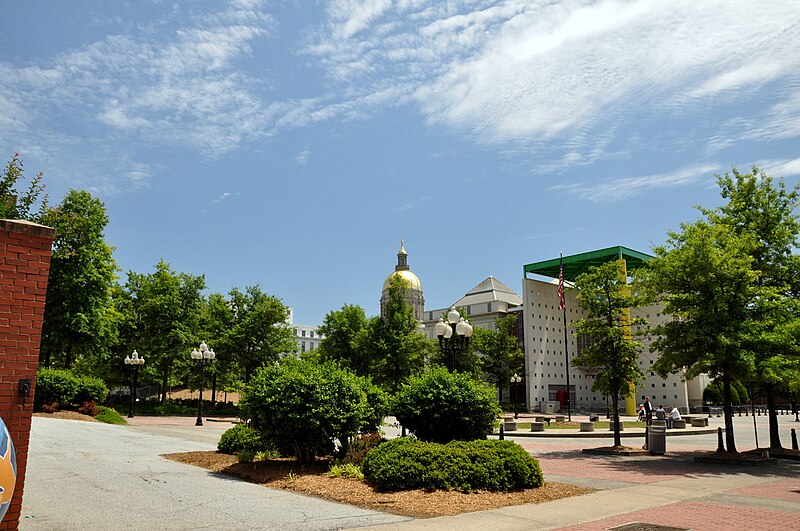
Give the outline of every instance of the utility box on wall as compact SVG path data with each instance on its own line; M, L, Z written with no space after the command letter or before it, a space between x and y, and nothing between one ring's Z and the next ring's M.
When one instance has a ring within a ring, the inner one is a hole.
M0 416L8 432L0 435L0 439L5 445L0 451L2 464L9 468L3 471L3 481L9 483L10 489L5 488L0 499L0 514L4 514L0 526L0 530L18 528L24 487L35 385L53 239L55 235L54 229L29 222L16 220L0 220ZM16 453L16 466L11 468L11 443Z

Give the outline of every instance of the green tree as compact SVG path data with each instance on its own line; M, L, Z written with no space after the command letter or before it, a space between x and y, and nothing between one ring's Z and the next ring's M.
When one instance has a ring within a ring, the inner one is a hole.
M648 263L648 267L639 270L651 293L664 304L664 312L672 316L672 320L654 328L652 332L656 337L650 349L662 352L653 367L663 378L670 373L685 372L684 377L689 380L703 373L722 383L727 445L728 452L736 452L731 406L731 386L734 381L747 379L754 371L754 357L744 344L747 332L751 303L759 297L755 282L757 276L752 267L750 234L736 234L729 226L700 219L692 224L681 224L681 232L670 232L666 243L655 248L655 258Z
M203 304L201 292L205 287L204 277L174 272L167 263L162 260L155 267L155 272L148 274L129 272L125 288L129 298L132 317L127 335L129 344L136 347L147 360L144 369L160 373L162 391L160 402L164 403L173 368L188 369L190 361L189 353L203 338L199 337L201 315Z
M575 284L578 291L577 300L582 309L587 312L587 318L577 321L574 325L576 334L590 338L589 345L583 348L574 359L575 366L596 370L592 389L611 397L614 416L614 446L621 446L619 418L619 398L630 395L631 387L640 383L644 376L638 365L641 344L631 336L631 327L647 324L641 319L631 319L629 310L641 306L644 301L630 289L625 273L614 261L599 266L591 268L577 277Z
M496 318L494 330L475 327L471 345L480 355L480 367L487 381L497 386L502 403L502 390L514 372L522 373L524 353L519 348L515 331L517 318L517 314L509 314L505 316Z
M21 219L41 223L43 214L47 211L47 195L40 197L44 189L42 182L43 172L39 172L32 180L27 191L20 196L16 188L17 183L24 179L23 164L19 153L15 153L3 169L3 173L0 176L0 219ZM39 212L33 212L32 208L41 197Z
M375 416L383 416L385 410L379 415L374 411L375 404L368 404L365 380L334 364L318 364L312 360L287 357L277 364L271 364L257 370L250 384L245 387L240 405L241 414L271 443L282 452L294 454L302 463L313 461L316 456L330 454L334 449L334 440L345 442L353 438L363 429L371 425Z
M230 327L222 335L225 348L229 350L231 357L239 367L245 383L249 382L252 374L259 368L270 362L277 361L281 354L291 353L295 351L294 331L285 324L289 311L278 298L264 293L259 286L247 286L244 291L235 288L229 292L228 304L231 312Z
M357 348L371 361L374 381L383 388L393 393L399 389L401 383L410 376L423 370L425 362L435 351L436 345L420 332L411 307L406 301L407 284L401 277L393 276L390 281L389 294L383 316L371 318L356 340Z
M797 295L800 284L800 269L797 256L792 253L797 248L800 225L796 212L800 198L797 185L791 190L787 190L783 180L776 180L754 166L750 173L741 173L734 167L730 173L717 177L721 195L727 202L716 210L702 210L711 222L726 225L734 235L751 244L746 251L752 259L751 267L755 275L752 282L758 294L748 303L747 323L741 345L754 356L755 370L752 374L767 398L770 432L770 448L781 448L776 407L776 395L783 381L790 377L793 359L800 357L796 342L791 340L799 309Z
M45 211L42 222L56 229L50 266L50 272L43 323L41 350L42 364L48 367L54 362L65 368L71 368L75 359L86 358L104 359L110 355L109 347L116 341L117 327L120 317L111 301L112 290L116 283L117 267L112 255L113 249L105 241L104 232L108 219L103 203L85 191L70 190L58 207Z
M362 331L366 329L368 324L364 309L359 306L346 304L339 310L329 312L325 317L319 331L324 336L317 350L321 360L336 362L362 376L372 375L373 360L367 356L365 351L359 348L357 340Z

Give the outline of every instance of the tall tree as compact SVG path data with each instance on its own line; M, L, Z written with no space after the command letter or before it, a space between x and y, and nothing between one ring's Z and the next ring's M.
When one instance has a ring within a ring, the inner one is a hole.
M156 367L161 377L161 402L165 403L172 368L188 368L190 360L189 352L204 338L199 337L203 301L201 292L205 287L204 276L194 276L173 271L167 263L162 260L155 266L155 272L149 274L129 273L125 288L130 298L131 309L134 315L131 341L138 345L139 352L148 358L148 367Z
M226 347L242 372L245 383L249 383L252 374L267 363L277 361L281 354L291 353L295 351L294 331L289 326L285 325L289 310L279 299L263 292L259 286L250 286L241 291L237 288L230 291L228 301L232 314L232 325L223 336Z
M582 309L586 311L587 317L574 323L575 334L588 337L588 344L573 359L576 366L596 370L592 389L611 397L614 417L614 446L621 446L619 418L619 399L631 393L631 386L637 385L644 377L638 363L641 344L631 336L631 327L646 324L642 319L631 320L629 310L643 305L643 299L631 290L625 272L614 262L608 262L579 275L575 283L578 291L577 300Z
M405 280L397 276L393 276L390 281L388 299L384 308L384 316L371 318L367 327L362 330L357 339L357 347L370 359L373 366L373 379L376 384L394 393L408 377L423 370L426 359L435 352L435 344L419 331L419 323L413 314L413 310L406 300L407 285Z
M661 355L654 365L654 370L662 376L685 370L685 378L690 379L704 373L722 383L727 446L728 452L736 452L731 405L731 384L737 380L746 380L754 371L754 356L745 346L751 302L759 298L755 283L757 276L752 267L752 258L748 252L752 248L751 235L734 233L729 226L704 220L699 220L691 224L681 224L681 232L670 232L666 244L654 248L656 257L639 271L652 294L664 303L664 312L672 316L673 320L652 329L656 338L651 347L652 351L660 351Z
M372 374L373 364L371 360L362 349L358 348L357 339L360 333L367 327L368 323L364 309L359 306L344 304L340 310L332 311L326 314L319 332L324 336L316 352L323 362L333 361L341 364L361 376L368 376Z
M15 153L3 169L0 179L0 219L20 219L38 222L42 222L42 217L47 210L47 196L41 196L44 189L42 182L43 172L39 172L32 180L26 192L21 195L16 188L17 183L24 179L23 164L19 153ZM34 205L41 199L39 211L33 211Z
M116 264L112 256L113 249L105 241L104 232L108 219L103 203L85 191L70 190L61 203L55 208L46 210L42 218L42 222L55 228L56 232L50 266L50 275L43 324L41 354L43 365L49 366L54 362L69 369L77 358L95 355L106 355L110 345L115 339L118 316L111 299L111 291L116 282Z
M513 314L495 318L495 326L494 330L475 327L471 345L480 355L480 367L487 381L497 386L502 403L502 389L509 381L513 373L522 371L524 354L518 345L515 332L516 328L517 315Z
M754 166L750 173L742 173L735 169L717 178L721 196L728 201L716 210L702 210L711 222L724 224L737 236L752 244L747 251L752 258L751 267L755 274L753 282L759 296L750 301L743 347L753 352L756 369L752 376L767 398L770 433L770 448L781 448L776 409L776 395L783 381L791 377L790 372L795 365L792 360L798 357L796 346L791 337L798 314L798 291L800 287L800 269L795 251L797 247L800 225L796 211L800 200L797 184L792 190L787 190L783 180L776 180Z

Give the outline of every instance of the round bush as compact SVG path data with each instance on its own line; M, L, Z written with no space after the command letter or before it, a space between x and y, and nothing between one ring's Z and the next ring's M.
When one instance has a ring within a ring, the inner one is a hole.
M504 491L539 487L545 482L538 462L517 444L509 441L486 440L466 441L453 441L447 444L429 443L410 437L393 439L370 450L362 464L364 475L377 489L383 491L416 489L451 490L469 491L478 490Z
M77 379L78 387L72 401L76 403L91 402L103 402L106 400L109 390L102 379L85 376Z
M36 385L34 403L35 408L39 410L43 405L52 403L65 404L72 402L78 390L79 386L78 380L70 371L45 368L38 370Z
M242 423L235 426L227 430L222 434L218 444L218 452L226 454L235 455L239 452L244 451L249 451L256 452L264 450L265 446L258 431L252 427Z
M245 387L240 405L242 417L250 419L252 426L283 455L294 455L302 462L313 461L316 456L332 453L336 439L344 443L351 440L361 429L375 422L375 418L384 414L375 410L376 404L369 404L363 379L333 364L320 364L310 359L285 358L280 365L264 367L257 372L250 385Z
M485 383L474 380L470 375L461 373L451 373L442 367L436 367L422 375L409 378L396 394L393 405L394 414L402 425L413 432L417 438L427 441L444 443L453 440L466 440L485 439L487 435L493 431L496 419L500 412L494 390Z

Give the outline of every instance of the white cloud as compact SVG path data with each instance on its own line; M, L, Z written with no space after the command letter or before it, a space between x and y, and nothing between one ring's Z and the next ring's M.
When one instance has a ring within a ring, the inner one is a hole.
M715 165L692 165L669 173L640 176L603 179L598 182L586 183L561 184L550 187L551 190L560 191L580 199L598 203L605 203L629 199L650 190L677 187L712 179L715 172L719 171L720 167Z
M305 149L295 154L295 161L300 165L306 165L309 161L311 154L311 150Z
M754 165L763 170L769 175L778 178L800 176L800 158L793 159L771 159L761 160L755 163Z
M410 210L432 199L432 196L426 195L413 200L403 205L394 208L394 212L405 212Z
M471 134L476 140L494 144L517 142L535 147L554 139L584 160L600 146L595 139L640 116L666 117L724 104L713 99L721 93L746 101L747 90L777 83L776 94L792 94L800 79L800 11L790 1L656 1L576 0L556 2L528 0L430 2L374 2L359 12L350 1L334 2L327 21L305 52L316 57L336 87L356 98L397 85L405 91L396 95L395 105L412 97L430 121Z
M209 203L214 204L219 203L230 198L235 197L240 195L239 191L234 193L228 192L224 192L221 196L216 199L213 200Z

